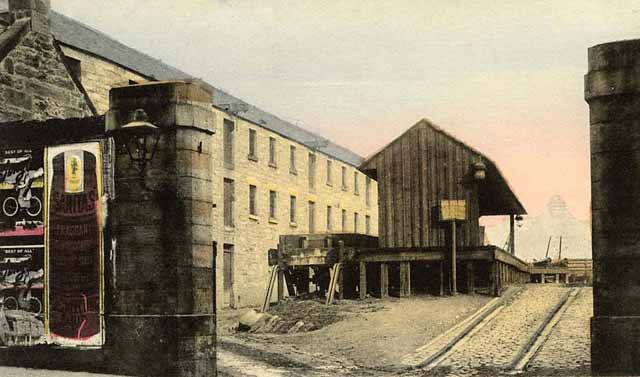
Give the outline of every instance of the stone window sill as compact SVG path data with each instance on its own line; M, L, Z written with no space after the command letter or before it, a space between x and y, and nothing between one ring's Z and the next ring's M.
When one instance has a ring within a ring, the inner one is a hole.
M224 231L227 232L234 232L235 230L235 226L233 226L225 225L224 227Z
M296 175L297 177L297 171L295 170L290 170L290 172L288 172L292 175Z
M278 224L278 220L274 218L269 218L268 222L271 224Z
M348 191L348 187L346 186L342 186L342 191Z
M248 160L255 162L258 162L258 157L254 155L249 155L247 156Z
M259 221L259 217L256 215L251 215L250 213L249 218L249 219L255 221Z
M298 226L296 222L290 222L290 227L297 228Z
M269 162L268 166L272 168L277 168L277 164L273 162Z
M333 187L333 184L331 182L327 182L326 185L330 187Z

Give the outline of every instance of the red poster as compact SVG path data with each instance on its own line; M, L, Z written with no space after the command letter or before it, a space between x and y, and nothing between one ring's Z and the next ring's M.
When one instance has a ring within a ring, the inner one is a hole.
M48 230L48 267L49 329L51 337L55 342L78 344L95 344L96 339L101 332L100 310L101 306L101 235L99 211L99 161L95 154L83 148L68 147L49 150L49 169L50 173Z

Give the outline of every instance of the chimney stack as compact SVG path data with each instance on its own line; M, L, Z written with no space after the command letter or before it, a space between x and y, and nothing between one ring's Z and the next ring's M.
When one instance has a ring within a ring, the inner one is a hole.
M8 0L9 12L11 16L11 22L15 22L17 20L27 18L31 18L31 27L32 31L48 34L50 32L48 22L51 5L50 4L50 0Z

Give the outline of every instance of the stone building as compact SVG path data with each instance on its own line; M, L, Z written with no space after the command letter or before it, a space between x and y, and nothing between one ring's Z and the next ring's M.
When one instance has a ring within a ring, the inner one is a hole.
M9 4L10 8L0 14L0 122L37 119L82 117L96 114L92 103L72 72L58 42L49 31L47 20L49 9L48 0L25 1L12 0Z
M213 136L211 180L213 184L214 240L217 246L216 259L216 280L218 307L256 305L260 303L268 281L268 250L276 248L279 234L322 232L356 232L377 235L377 183L357 170L363 159L357 154L249 104L213 86L204 84L213 94L212 109L217 132ZM193 79L190 75L124 45L102 33L49 9L49 0L12 1L8 4L11 9L1 14L3 32L0 36L0 95L4 99L0 113L0 120L63 118L105 114L109 108L109 90L113 87L155 81ZM25 8L31 19L20 19L14 15ZM43 81L39 75L45 68L49 73Z

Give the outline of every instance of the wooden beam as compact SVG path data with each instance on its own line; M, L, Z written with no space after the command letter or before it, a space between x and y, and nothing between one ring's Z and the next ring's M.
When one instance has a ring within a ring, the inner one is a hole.
M340 240L338 243L338 261L341 265L341 269L338 269L337 283L338 295L338 299L340 300L344 299L345 286L344 281L344 264L345 258L344 241Z
M495 289L496 287L495 294L496 296L500 296L502 288L502 276L501 271L500 262L496 261L494 264L495 278L496 282Z
M277 280L278 287L277 294L277 299L279 304L283 300L284 296L284 259L283 257L284 245L282 237L280 237L280 242L278 243L277 254L277 261L278 265Z
M493 296L497 296L498 289L497 278L496 266L497 262L493 261L490 265L490 269L489 276L491 289Z
M361 260L368 262L375 262L379 263L394 262L423 261L436 261L441 260L445 257L442 252L426 252L415 251L411 252L388 252L381 254L377 254L361 255Z
M509 244L509 248L512 255L515 255L515 215L511 214L510 217L510 225Z
M451 222L451 232L452 230L451 239L451 294L455 296L457 293L457 284L456 267L457 263L456 252L457 243L456 234L456 222L455 220Z
M439 278L440 282L439 291L439 295L442 296L444 295L444 260L441 260L439 264Z
M389 267L387 263L381 263L380 266L380 294L381 298L387 298L389 295Z
M361 300L362 300L366 299L367 291L367 276L366 265L365 261L361 260L359 264L359 274L360 278L359 285L359 295Z
M474 294L475 284L475 279L473 262L471 261L467 261L466 265L467 269L466 268L467 274L467 293L470 294Z
M411 275L410 277L411 269L410 262L400 262L400 297L409 297L411 294Z
M299 272L299 281L300 287L299 285L298 289L299 294L305 294L309 293L309 267L304 266L299 269L298 274Z

